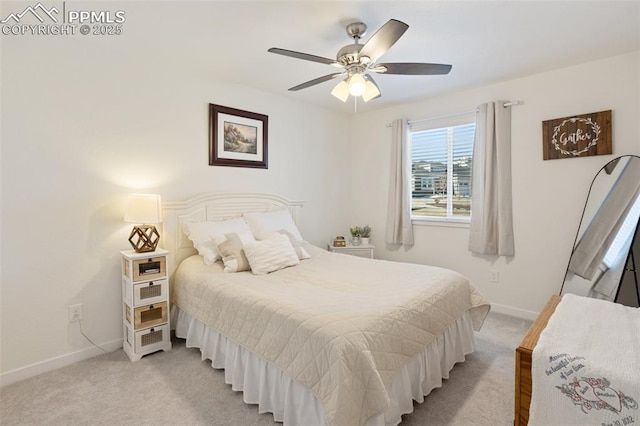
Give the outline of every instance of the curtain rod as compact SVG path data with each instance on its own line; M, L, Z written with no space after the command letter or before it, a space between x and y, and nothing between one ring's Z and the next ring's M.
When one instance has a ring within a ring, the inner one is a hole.
M452 117L470 114L478 112L477 108L476 110L459 113L452 114L433 117L423 119L413 120L408 120L408 124L416 123L420 122ZM510 101L505 103L503 107L508 107L520 105L524 102L521 101ZM391 127L393 123L387 123L386 127Z

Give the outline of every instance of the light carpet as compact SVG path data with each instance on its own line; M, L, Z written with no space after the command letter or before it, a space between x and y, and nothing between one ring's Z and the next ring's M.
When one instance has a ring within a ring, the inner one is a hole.
M174 338L172 351L150 354L133 364L122 350L102 355L4 387L0 389L0 424L7 425L251 425L274 425L273 417L270 413L259 414L256 405L247 405L242 400L242 394L231 390L230 386L224 383L224 371L211 369L210 362L200 360L200 350L185 347L184 340ZM414 404L414 412L403 417L402 425L512 425L514 400L514 352L530 325L530 321L490 312L480 333L476 333L477 343L476 351L467 357L466 361L455 366L441 388L433 390L423 404Z

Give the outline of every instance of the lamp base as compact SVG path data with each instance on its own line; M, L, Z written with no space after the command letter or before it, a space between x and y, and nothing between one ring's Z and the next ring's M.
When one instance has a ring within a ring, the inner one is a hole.
M129 240L134 250L139 253L155 251L160 238L158 231L153 225L142 225L138 226L134 226L130 235Z

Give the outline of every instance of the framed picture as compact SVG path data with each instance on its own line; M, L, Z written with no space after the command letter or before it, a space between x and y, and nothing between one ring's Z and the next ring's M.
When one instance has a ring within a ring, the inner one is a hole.
M209 165L216 166L246 167L251 168L268 168L268 116L260 114L213 104L209 104Z

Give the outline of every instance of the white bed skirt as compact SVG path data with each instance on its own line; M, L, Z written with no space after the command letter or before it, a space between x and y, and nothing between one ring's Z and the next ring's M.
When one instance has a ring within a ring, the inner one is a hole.
M271 412L275 421L282 422L286 425L325 425L323 405L315 397L311 391L294 381L279 368L222 335L210 329L203 323L174 306L172 310L172 323L177 337L186 339L186 346L200 348L202 360L210 359L213 369L225 369L225 381L232 386L233 391L243 391L243 401L248 404L257 404L260 413ZM389 392L390 406L384 411L368 420L366 426L398 425L401 421L401 415L413 412L413 399L422 404L426 395L434 389L442 385L442 379L447 379L455 363L464 361L466 355L474 351L475 341L470 314L466 312L453 325L402 368L393 379Z

